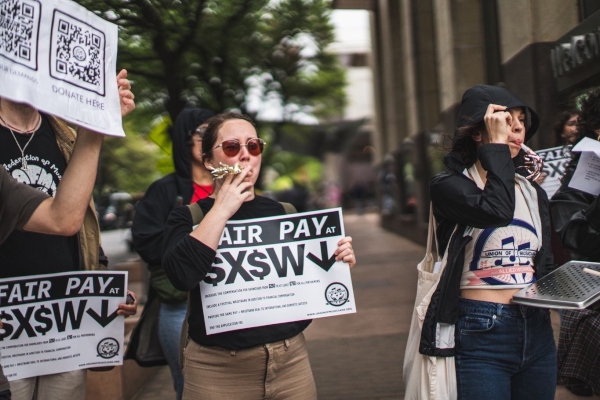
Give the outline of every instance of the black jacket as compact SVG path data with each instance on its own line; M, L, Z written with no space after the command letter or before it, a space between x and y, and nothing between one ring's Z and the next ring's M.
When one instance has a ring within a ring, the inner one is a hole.
M431 356L454 356L455 348L438 348L436 341L436 331L438 323L455 325L458 319L458 302L460 294L460 283L463 269L465 246L472 240L472 236L463 236L467 227L484 228L506 226L512 221L515 208L515 161L511 158L508 146L503 144L488 144L479 148L477 155L487 173L487 181L483 190L479 189L475 183L463 174L465 167L459 154L452 152L445 156L444 163L448 169L433 178L430 187L434 213L438 223L437 234L440 247L443 253L448 250L447 263L436 290L433 295L424 319L419 352ZM532 183L537 192L539 212L542 223L542 247L535 257L534 268L538 279L545 275L555 268L550 245L550 220L548 199L544 190L536 183ZM456 226L456 234L451 235Z
M573 176L581 154L577 154L568 165L565 171L561 187L553 196L550 202L554 227L564 247L570 250L573 258L579 260L598 262L600 258L600 202L597 196L575 189L568 187Z
M151 265L161 265L162 257L163 231L170 212L177 206L189 204L193 195L193 191L190 143L192 132L213 114L211 111L195 108L189 108L183 110L178 116L172 133L173 149L173 159L176 171L152 183L146 192L144 197L137 205L132 227L132 237L135 249L144 261Z

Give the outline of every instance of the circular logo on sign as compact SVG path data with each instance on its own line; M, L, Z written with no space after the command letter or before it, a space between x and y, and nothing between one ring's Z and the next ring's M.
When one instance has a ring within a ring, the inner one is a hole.
M84 61L86 58L86 54L85 50L81 47L79 46L77 46L73 48L73 56L79 61Z
M101 340L98 344L97 349L98 355L103 358L108 359L114 357L118 352L120 347L117 340L112 338L106 338Z
M327 288L325 292L325 296L328 304L338 307L344 304L348 301L348 297L349 297L347 288L341 283L334 282L330 284Z

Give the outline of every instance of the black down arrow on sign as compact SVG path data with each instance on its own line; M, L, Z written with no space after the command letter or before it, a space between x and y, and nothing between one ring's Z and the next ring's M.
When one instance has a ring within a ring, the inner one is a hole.
M308 254L307 257L309 260L313 262L321 268L327 271L333 266L336 261L335 258L335 253L330 257L328 257L327 241L320 241L321 255L321 259L311 253Z
M114 320L117 316L117 309L112 314L108 315L108 308L109 300L102 300L101 314L99 316L96 311L91 308L87 308L86 312L103 327L105 327Z

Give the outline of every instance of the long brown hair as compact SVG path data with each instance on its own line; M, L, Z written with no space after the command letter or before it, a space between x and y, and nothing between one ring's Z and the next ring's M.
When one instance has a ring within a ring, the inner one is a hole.
M477 160L477 147L476 143L473 139L474 136L486 130L484 121L480 121L480 122L460 127L456 129L453 137L452 138L452 145L449 151L455 152L460 154L463 162L466 167L472 166Z

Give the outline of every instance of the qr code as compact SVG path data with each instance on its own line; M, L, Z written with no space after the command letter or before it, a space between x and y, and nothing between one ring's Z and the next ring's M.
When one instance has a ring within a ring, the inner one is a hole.
M52 23L50 51L50 75L53 77L104 96L105 92L105 45L106 41L104 33L94 28L90 25L55 9Z
M14 62L25 66L33 70L37 70L38 48L38 40L39 36L41 3L36 0L0 0L0 55Z

